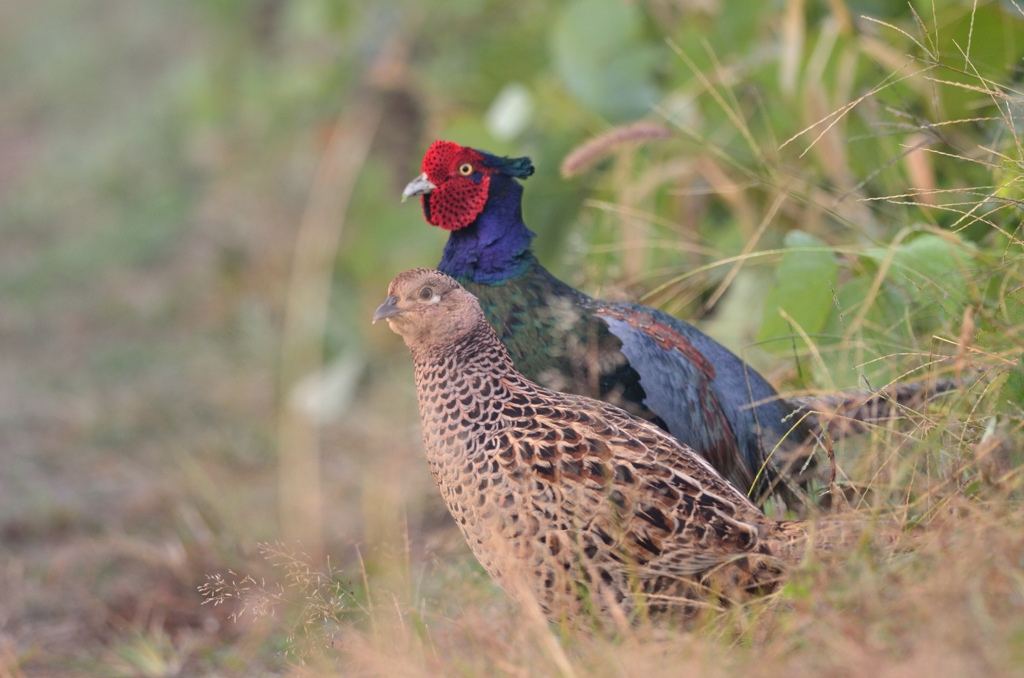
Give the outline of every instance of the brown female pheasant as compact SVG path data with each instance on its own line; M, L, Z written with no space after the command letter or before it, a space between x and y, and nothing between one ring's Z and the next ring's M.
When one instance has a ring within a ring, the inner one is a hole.
M602 401L552 391L522 377L483 314L477 299L452 278L432 269L413 269L398 276L390 285L388 298L374 313L374 321L386 319L412 352L428 464L447 505L481 565L513 596L533 595L550 619L572 618L587 610L603 617L635 614L643 607L655 613L673 607L673 601L687 606L710 591L725 599L770 591L788 564L802 556L806 534L802 523L769 520L737 489L721 477L707 461L655 425Z

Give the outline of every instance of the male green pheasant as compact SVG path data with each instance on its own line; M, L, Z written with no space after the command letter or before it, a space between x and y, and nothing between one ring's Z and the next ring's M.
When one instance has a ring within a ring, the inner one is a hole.
M888 418L895 408L890 403L918 400L929 394L920 384L894 389L880 396L861 391L786 402L761 375L720 344L689 324L656 309L633 303L613 303L594 299L558 280L541 265L529 248L534 235L524 224L521 211L522 187L517 180L531 176L534 170L529 158L504 158L446 141L437 141L431 146L422 162L422 175L406 186L405 197L420 195L426 221L451 232L438 268L456 279L479 299L485 315L524 376L553 389L605 400L658 425L705 458L734 485L758 499L777 488L780 478L768 457L793 459L820 423L814 411L839 411L868 419ZM930 389L932 393L952 387L949 381Z
M803 523L772 521L700 456L658 427L605 402L546 389L521 375L484 315L476 298L449 276L431 269L413 269L398 276L390 285L387 300L377 309L373 320L387 319L393 331L401 335L412 353L427 460L444 500L479 562L514 597L532 596L551 619L571 619L588 610L600 619L624 619L640 609L662 613L677 603L687 607L712 589L720 601L773 590L788 565L801 557L807 537Z

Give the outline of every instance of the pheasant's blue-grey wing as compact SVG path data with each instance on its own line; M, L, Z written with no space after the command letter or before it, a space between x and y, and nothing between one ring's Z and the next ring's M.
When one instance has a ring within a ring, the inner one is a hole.
M690 325L662 312L632 304L606 305L596 311L607 323L611 332L622 341L622 352L640 376L640 382L646 394L644 405L661 417L673 435L704 455L738 486L749 489L768 455L793 424L783 421L790 410L766 381L725 348ZM729 458L729 450L739 448L743 459Z

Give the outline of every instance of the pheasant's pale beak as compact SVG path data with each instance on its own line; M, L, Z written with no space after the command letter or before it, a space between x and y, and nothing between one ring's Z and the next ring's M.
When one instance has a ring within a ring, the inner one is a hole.
M398 297L391 295L377 308L373 316L372 325L378 321L397 316L405 311L397 306Z
M407 185L403 192L402 202L405 202L409 197L417 195L427 194L438 188L427 177L425 172Z

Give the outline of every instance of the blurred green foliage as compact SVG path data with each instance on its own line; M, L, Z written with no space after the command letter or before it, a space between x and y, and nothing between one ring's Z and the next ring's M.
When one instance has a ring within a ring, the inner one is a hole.
M577 0L568 4L557 19L550 40L554 70L570 93L587 108L613 122L635 119L647 114L659 97L651 76L660 56L657 47L645 40L642 34L642 14L637 6L610 0Z

